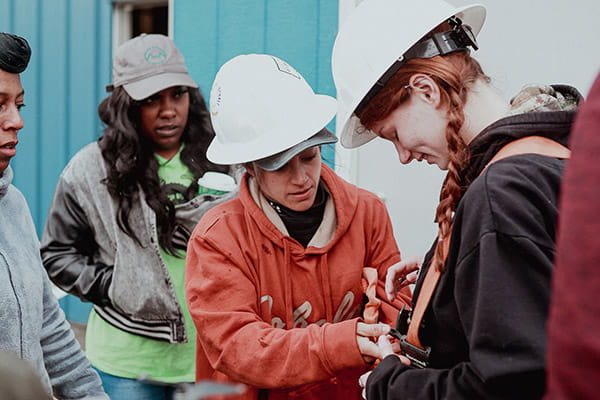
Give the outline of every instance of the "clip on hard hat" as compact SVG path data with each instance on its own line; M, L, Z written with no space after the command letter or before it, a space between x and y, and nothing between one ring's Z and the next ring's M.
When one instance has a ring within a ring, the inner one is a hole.
M381 77L372 87L355 109L354 113L359 114L400 68L409 60L417 58L431 58L439 55L441 56L458 51L469 51L469 46L476 50L478 49L475 36L472 31L470 26L462 24L462 21L456 17L451 17L446 21L453 29L448 31L436 33L429 38L419 42L410 48L391 65Z

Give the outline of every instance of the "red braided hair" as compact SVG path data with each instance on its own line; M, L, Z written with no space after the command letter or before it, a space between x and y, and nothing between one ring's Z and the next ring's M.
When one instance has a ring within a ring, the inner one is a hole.
M434 267L440 271L444 270L446 258L442 244L443 240L450 235L452 219L456 206L464 191L460 184L460 172L469 160L468 147L459 134L461 128L464 122L464 114L463 109L466 102L469 90L478 79L482 79L489 83L489 78L484 73L479 63L466 52L458 52L443 56L438 56L428 59L413 59L408 61L388 82L382 89L367 105L361 112L359 116L361 123L370 130L375 123L384 119L399 106L409 99L410 95L409 81L412 75L419 73L429 75L440 88L441 104L447 107L447 116L448 122L445 135L448 147L448 171L441 190L439 203L436 210L435 220L438 224L438 243L435 250Z

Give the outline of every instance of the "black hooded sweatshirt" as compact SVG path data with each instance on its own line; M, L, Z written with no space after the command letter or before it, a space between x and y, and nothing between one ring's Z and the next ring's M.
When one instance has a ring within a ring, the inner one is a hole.
M367 385L368 399L538 399L543 396L545 381L546 324L550 294L560 182L565 160L532 154L512 156L493 163L481 174L488 162L508 142L531 135L545 136L566 146L575 111L548 111L520 114L504 118L487 127L469 145L471 156L469 164L461 175L466 191L456 207L447 262L423 319L419 334L422 344L431 347L430 366L424 370L404 366L395 355L386 357L370 375ZM433 254L433 246L426 256L415 289L413 303L417 298ZM580 101L581 95L569 86L556 85L555 89Z

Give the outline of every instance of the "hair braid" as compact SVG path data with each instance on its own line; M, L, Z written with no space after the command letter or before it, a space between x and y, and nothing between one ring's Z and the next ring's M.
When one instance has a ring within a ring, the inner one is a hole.
M468 156L468 147L458 133L464 122L464 115L462 109L463 100L461 94L454 92L449 93L451 106L448 112L448 123L445 135L448 147L448 171L440 193L440 201L437 207L436 212L435 220L438 224L438 241L435 250L434 267L440 271L444 270L446 256L445 252L444 239L450 235L452 220L456 206L462 194L460 173ZM461 93L467 93L462 87Z

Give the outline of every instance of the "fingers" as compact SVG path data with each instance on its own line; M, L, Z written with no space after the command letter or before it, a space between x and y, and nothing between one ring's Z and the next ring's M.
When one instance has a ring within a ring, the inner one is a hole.
M361 353L365 361L369 362L375 359L382 359L390 355L394 355L398 357L404 365L410 365L410 360L404 356L400 354L400 348L398 344L390 342L388 335L383 335L378 338L377 343L375 343L365 337L357 336L357 342Z
M394 351L392 344L386 335L381 335L378 339L377 343L380 353L382 359L388 356L388 355L395 354Z
M405 279L408 284L415 284L418 276L418 270L408 274Z
M356 334L359 336L368 337L378 337L386 334L390 331L391 327L389 325L381 323L375 324L369 324L358 322Z
M377 344L371 341L369 338L361 336L357 336L357 342L360 352L363 357L364 361L368 363L372 362L376 359L380 359L380 350Z
M357 342L360 352L363 356L363 359L367 362L371 362L377 359L381 358L381 351L379 347L371 338L374 338L384 336L389 332L391 328L389 325L380 323L378 324L368 324L360 322L357 325L357 329L356 333L357 337Z
M373 371L368 371L360 376L359 379L359 383L360 387L364 388L368 379L368 378L372 372Z
M359 383L359 385L362 389L362 395L363 399L367 400L366 391L366 383L372 371L370 371L360 376L358 381Z
M406 357L398 354L397 356L398 356L402 364L409 366L411 365L411 361Z
M397 341L392 343L387 335L390 329L389 325L380 323L378 324L367 324L359 322L357 325L357 335L356 337L359 350L362 355L364 360L368 363L372 362L376 359L382 359L390 355L396 355L404 365L411 365L410 360L401 354L400 344ZM374 338L377 337L377 343L373 342L370 338Z
M387 271L385 286L386 295L389 301L393 301L401 288L410 284L415 283L419 269L422 263L422 257L414 257L409 257L390 267Z
M378 340L378 346L380 350L381 354L381 360L389 355L393 355L397 356L400 360L402 364L409 366L411 365L411 361L405 356L400 354L400 348L399 343L391 343L387 336L381 336Z

